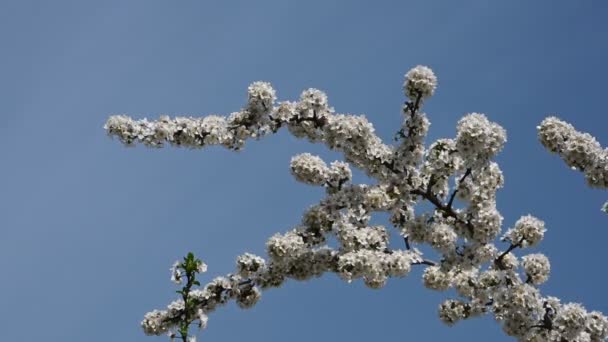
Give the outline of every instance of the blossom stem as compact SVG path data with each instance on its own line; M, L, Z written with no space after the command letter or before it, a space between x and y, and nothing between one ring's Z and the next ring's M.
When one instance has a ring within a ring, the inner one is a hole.
M458 182L457 188L453 191L450 197L448 202L447 207L451 209L452 207L453 202L460 188L461 183L466 179L466 177L470 175L472 171L471 168L467 168L466 172L464 174L460 179Z
M505 266L503 262L504 257L509 253L515 249L522 246L522 244L524 240L523 236L519 242L515 244L511 243L508 249L506 250L495 259L495 265L499 267L499 269L504 270Z

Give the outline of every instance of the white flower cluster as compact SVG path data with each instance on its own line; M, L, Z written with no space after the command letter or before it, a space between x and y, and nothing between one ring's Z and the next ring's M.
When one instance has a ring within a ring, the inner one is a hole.
M394 170L411 173L417 171L416 168L421 161L424 154L424 140L428 132L430 124L424 113L416 113L413 117L405 107L404 111L406 118L400 132L402 136L402 141L396 150L394 160Z
M583 133L576 130L572 125L561 120L555 117L548 117L542 121L538 129L538 136L541 143L551 152L559 154L566 164L573 169L583 171L588 184L592 187L603 188L608 188L608 149L603 149L594 137L587 133Z
M251 84L248 88L248 107L251 111L255 113L259 113L260 115L267 114L273 109L273 105L276 99L276 92L272 87L270 83L258 81Z
M545 255L541 254L531 254L523 257L522 260L523 268L528 278L529 282L535 285L539 285L543 283L548 280L549 276L550 268L550 264L549 260Z
M329 187L334 189L339 188L346 183L352 178L352 172L347 162L336 161L332 162L330 168L319 156L314 156L308 153L304 153L295 156L292 158L290 166L292 173L297 180L306 184L315 185L326 185Z
M502 239L509 241L515 245L521 245L521 247L531 247L537 245L543 238L546 230L543 221L536 218L530 215L526 215L521 217L515 224L515 226L507 231Z
M187 310L183 299L179 299L169 304L166 310L155 310L146 314L141 324L144 331L147 335L163 335L176 336L175 330L180 323L189 317L189 322L197 320L200 329L204 329L207 325L209 313L224 305L230 300L235 300L238 305L242 308L248 308L253 306L260 299L261 295L260 289L250 280L244 280L240 276L230 275L226 277L217 277L207 284L201 289L192 290L189 294L189 304L191 300L193 305L189 305Z
M237 271L238 275L244 278L247 278L257 274L257 273L262 271L266 266L265 260L258 256L249 253L245 253L237 258Z
M467 177L463 181L456 184L458 191L457 195L461 199L477 205L481 205L485 203L496 203L496 191L504 186L504 178L501 170L497 163L491 162L481 168L473 170L471 172L471 177Z
M423 99L427 98L433 95L437 85L437 79L434 73L429 67L419 65L408 71L408 72L405 76L405 81L403 85L405 95L414 101L419 96Z
M388 277L402 277L408 274L411 268L411 264L417 257L416 255L412 256L410 252L400 251L392 253L363 249L346 253L340 256L337 268L340 276L349 282L358 278L363 278L366 285L371 288L376 289L383 287L386 283Z
M295 156L292 158L290 166L292 173L297 180L307 184L316 185L323 185L326 181L329 170L325 162L320 157L312 155L308 153L304 153Z
M502 127L495 123L490 122L484 114L475 113L471 113L462 118L458 123L457 127L456 148L460 154L464 161L465 166L471 168L476 168L484 165L499 152L501 151L506 140L506 132Z
M449 180L456 172L462 168L462 160L456 150L455 141L451 139L440 139L430 145L427 151L423 165L421 169L421 174L424 184L429 187L432 193L442 198L448 195L449 191Z
M275 106L276 95L269 83L255 82L248 88L248 102L242 110L225 117L212 115L204 118L162 117L159 121L135 120L125 116L111 116L105 126L109 135L116 136L127 145L142 143L147 146L159 147L166 143L176 146L195 147L221 145L234 150L240 149L246 140L275 132L285 126L295 136L324 144L343 153L345 162L335 161L328 166L321 158L307 153L294 156L290 165L291 172L299 182L326 187L326 197L305 212L299 225L287 232L274 234L266 243L267 259L247 253L237 257L235 274L216 278L201 288L189 292L194 304L186 306L183 300L174 301L166 309L149 312L142 323L144 332L151 335L170 334L185 320L198 320L200 327L206 326L208 314L233 299L241 308L250 308L260 300L262 290L280 286L288 279L307 280L330 272L349 282L360 278L369 288L382 288L391 277L404 277L415 264L425 267L421 279L427 288L440 291L453 289L459 298L447 300L439 306L439 318L448 325L483 314L492 314L507 334L521 341L605 341L608 336L608 318L596 311L589 312L577 303L561 304L558 299L542 295L537 287L549 279L550 263L547 257L537 253L518 258L515 250L538 245L546 231L544 222L530 215L521 217L502 237L510 245L502 252L493 244L501 230L503 218L496 208L496 191L505 185L502 170L492 159L501 151L506 140L505 130L482 114L468 114L459 121L455 139L438 139L425 150L424 143L430 124L419 106L436 90L437 79L429 67L417 66L406 74L404 91L409 100L404 108L405 120L398 134L400 142L394 147L384 144L365 117L335 113L329 105L326 94L316 89L305 90L297 102L282 102ZM607 153L592 137L555 118L547 118L539 128L539 138L550 151L559 153L568 164L584 171L590 186L607 187ZM391 249L389 232L384 226L370 224L372 214L382 211L390 215L390 221L405 239L405 250ZM357 167L378 182L373 185L351 184L352 174L350 165ZM440 256L440 261L426 260L417 248L417 244L429 244ZM184 271L177 262L171 270L171 279L178 284L184 280ZM431 211L415 213L426 208L418 201L427 201L432 207ZM200 264L198 272L206 271L206 265ZM338 243L333 249L328 243Z

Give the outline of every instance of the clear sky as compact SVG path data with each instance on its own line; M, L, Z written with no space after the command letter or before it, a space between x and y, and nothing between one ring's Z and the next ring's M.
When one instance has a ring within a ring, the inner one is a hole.
M508 130L508 143L498 159L507 181L497 198L506 229L528 212L545 220L549 232L539 248L551 258L552 274L542 291L608 314L607 261L608 216L599 212L608 192L586 188L582 174L568 169L557 156L548 154L537 141L535 128L546 115L554 113L607 144L606 87L608 51L608 4L604 1L368 1L164 1L156 0L52 1L0 0L0 270L0 341L159 341L165 338L144 337L139 325L144 313L170 303L175 289L168 276L171 263L191 250L209 264L209 277L233 271L235 257L245 251L262 254L267 237L297 225L303 210L323 197L323 190L298 183L288 173L289 160L295 153L312 152L332 160L340 155L295 139L284 132L247 145L240 154L217 148L203 150L126 148L106 137L102 127L109 114L127 113L137 118L156 118L161 114L194 116L235 111L245 104L247 84L261 79L272 82L280 100L295 100L301 91L312 86L326 91L336 112L366 114L384 141L389 141L399 127L403 74L418 63L431 66L439 78L438 92L425 109L432 123L428 140L455 136L455 122L467 112L483 112ZM369 290L360 281L349 285L330 275L305 283L292 282L266 293L256 307L246 312L231 305L211 315L208 330L200 335L202 341L463 341L508 341L492 318L474 319L449 328L437 319L437 305L454 294L432 292L422 287L419 270L404 279L392 279L383 290Z

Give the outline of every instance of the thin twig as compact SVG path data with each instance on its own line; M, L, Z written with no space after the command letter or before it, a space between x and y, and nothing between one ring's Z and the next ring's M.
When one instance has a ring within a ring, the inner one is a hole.
M522 246L522 244L524 240L523 236L519 242L515 244L511 243L511 244L507 250L506 250L495 259L495 265L499 267L499 269L504 270L504 267L503 260L506 255L515 249Z
M453 192L450 197L447 206L448 208L452 208L452 205L456 195L458 192L460 188L461 183L466 179L466 177L470 175L472 170L470 169L472 168L467 168L466 172L465 173L460 179L458 182L457 187Z

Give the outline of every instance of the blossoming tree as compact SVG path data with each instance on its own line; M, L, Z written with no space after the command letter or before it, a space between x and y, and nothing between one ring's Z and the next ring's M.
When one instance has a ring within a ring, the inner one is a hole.
M342 153L345 160L327 163L319 157L306 153L294 156L291 162L291 172L298 181L325 188L327 196L305 211L299 225L291 231L276 234L267 241L267 259L247 253L237 257L235 271L202 286L195 277L208 267L191 253L172 267L171 279L182 286L179 298L164 309L147 313L142 322L144 333L151 335L167 334L172 338L195 341L191 326L206 327L209 314L232 299L243 309L255 305L261 297L261 291L280 286L286 279L307 280L331 271L348 282L361 278L369 288L382 288L391 277L405 277L414 266L424 267L423 282L428 289L443 291L454 288L459 296L439 304L439 318L448 325L484 314L492 314L507 334L521 341L605 341L608 336L608 318L598 311L587 312L581 304L561 302L558 298L542 295L536 287L549 279L550 261L542 254L515 255L516 251L540 244L546 230L543 220L530 215L522 216L500 239L508 246L501 251L494 243L500 235L503 218L496 208L496 191L503 186L503 175L494 158L506 141L506 131L481 113L468 114L459 121L455 139L439 139L425 148L424 141L430 124L421 107L435 92L437 80L431 69L419 65L405 74L404 91L408 99L403 107L404 121L396 136L396 146L384 144L365 117L334 113L323 92L315 89L304 90L297 102L276 102L275 91L268 82L254 82L248 89L248 102L244 108L225 117L212 115L203 118L163 117L156 121L134 120L126 116L111 116L105 126L107 132L129 146L138 143L151 147L161 147L165 144L193 148L220 145L235 151L240 150L248 139L259 138L286 128L296 137L325 145ZM539 140L549 151L559 154L568 165L583 172L589 185L598 188L608 188L608 152L591 136L554 117L548 117L538 128ZM403 249L389 249L389 232L385 226L369 224L372 213L390 212L390 222L403 238ZM372 185L351 183L351 165L360 169L377 182ZM415 246L427 243L440 254L439 260L430 260ZM414 206L421 201L430 203L433 209L428 212L414 213ZM326 238L335 236L338 246L328 246Z

